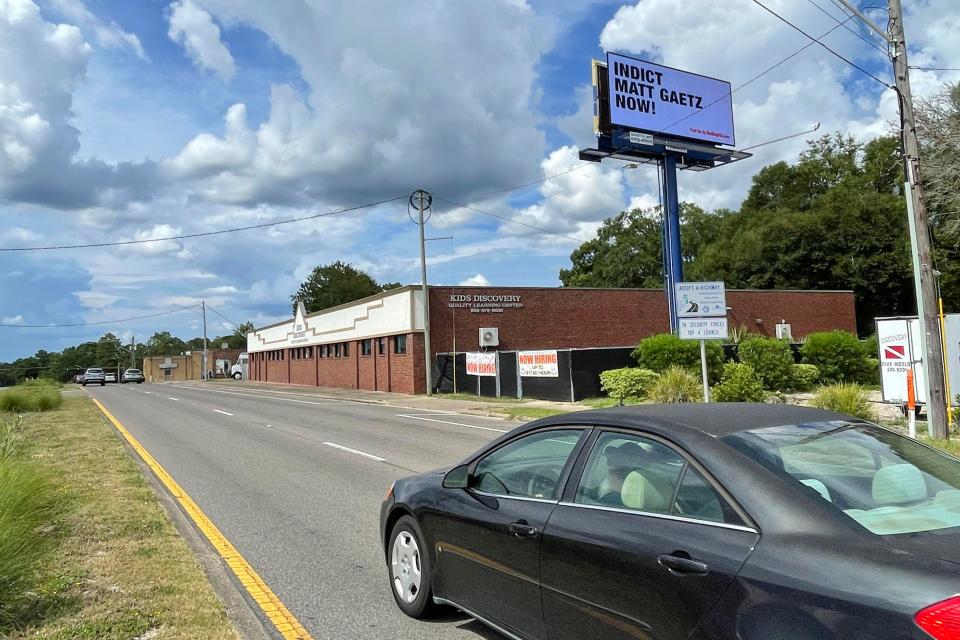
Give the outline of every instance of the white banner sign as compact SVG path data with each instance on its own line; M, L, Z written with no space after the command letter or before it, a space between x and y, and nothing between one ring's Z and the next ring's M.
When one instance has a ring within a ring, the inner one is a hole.
M519 373L521 377L559 377L558 366L558 356L556 350L542 350L540 351L522 351L518 352Z
M681 318L679 320L679 338L684 339L704 340L719 339L726 339L728 336L728 323L726 317L716 318Z
M466 353L466 371L467 375L495 377L497 374L497 369L496 352L475 352L471 353Z
M680 282L675 284L675 296L678 317L720 317L727 315L724 282Z

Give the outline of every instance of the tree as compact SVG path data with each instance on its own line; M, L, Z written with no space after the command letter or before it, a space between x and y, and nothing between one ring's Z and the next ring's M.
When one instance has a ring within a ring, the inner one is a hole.
M291 297L292 304L295 309L298 302L302 301L307 313L313 312L351 302L395 287L395 283L384 285L379 284L368 274L340 261L329 264L317 266Z
M236 326L234 331L234 335L245 339L247 334L254 330L255 328L254 324L250 321L246 321Z
M98 340L96 347L96 366L102 367L107 370L116 369L118 361L118 351L122 342L113 333L107 333Z
M178 355L184 351L188 350L186 343L181 339L171 335L168 331L154 333L147 342L147 353L151 356L167 356Z

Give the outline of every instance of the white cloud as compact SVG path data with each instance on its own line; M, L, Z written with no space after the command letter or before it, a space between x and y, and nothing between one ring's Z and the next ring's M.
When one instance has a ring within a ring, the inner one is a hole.
M151 192L156 185L156 172L151 162L110 165L95 159L77 159L80 133L73 125L73 93L85 77L88 59L92 50L76 26L48 22L43 18L37 5L30 0L2 0L0 4L0 99L0 197L17 202L37 203L65 209L76 209L101 203L118 206Z
M137 241L137 244L124 245L118 248L118 252L129 254L145 256L153 256L165 254L176 254L180 257L189 257L190 253L179 240L165 240L159 239L180 235L183 230L179 227L175 227L168 224L158 224L146 229L139 229L134 233L132 238L123 238L122 241ZM155 241L149 240L158 239Z
M132 52L139 58L145 61L149 60L137 35L127 32L114 21L105 22L92 13L82 0L46 0L67 19L86 32L91 33L101 47L111 49L125 49Z
M222 139L208 133L200 134L188 143L181 152L166 165L175 176L186 178L206 178L226 171L241 169L250 161L253 151L254 140L246 122L246 107L242 104L235 104L229 108L225 117L225 134Z
M486 287L491 286L491 282L482 273L477 273L477 274L460 282L458 286L473 286Z
M220 29L209 13L189 0L179 0L171 5L168 34L171 40L181 45L196 65L214 72L224 80L230 80L235 72L235 63L230 51L222 41Z
M13 316L7 316L0 318L0 323L8 325L15 325L24 324L25 320L23 315L19 314Z
M375 10L360 3L307 4L296 0L193 0L225 25L239 24L261 30L299 66L305 88L277 84L271 91L269 117L247 137L226 135L217 140L204 133L189 144L174 163L191 177L205 174L194 166L211 167L195 192L209 201L248 205L265 202L300 205L322 197L339 202L356 202L406 193L419 183L457 197L501 187L533 175L544 150L545 135L538 128L536 79L538 58L546 51L551 35L526 3L512 0L478 4L434 1ZM403 33L417 33L417 46L407 46ZM225 154L229 161L203 163L203 158ZM230 165L243 158L241 166Z
M36 242L42 238L41 235L31 230L21 227L10 227L4 233L4 238L15 241L22 244Z

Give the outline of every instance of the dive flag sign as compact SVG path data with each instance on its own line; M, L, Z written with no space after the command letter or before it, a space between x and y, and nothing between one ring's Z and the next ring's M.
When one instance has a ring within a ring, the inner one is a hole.
M735 145L731 86L729 82L687 72L615 53L607 53L608 81L607 85L611 124L624 128L727 145Z

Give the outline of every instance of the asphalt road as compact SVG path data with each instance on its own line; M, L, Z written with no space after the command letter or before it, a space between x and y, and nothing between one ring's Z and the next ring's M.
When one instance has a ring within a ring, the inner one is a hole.
M203 509L307 629L316 639L498 639L502 637L475 621L456 613L436 622L420 623L405 617L393 603L378 535L379 506L390 483L397 478L453 464L514 425L493 419L320 398L298 391L283 392L233 388L223 385L203 389L185 385L145 384L87 388L143 445Z

